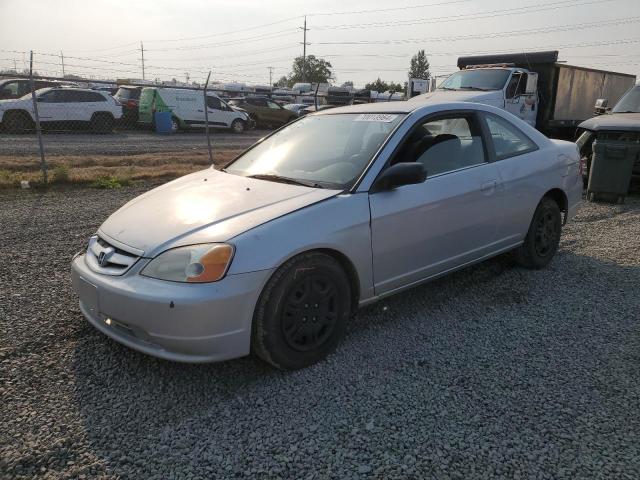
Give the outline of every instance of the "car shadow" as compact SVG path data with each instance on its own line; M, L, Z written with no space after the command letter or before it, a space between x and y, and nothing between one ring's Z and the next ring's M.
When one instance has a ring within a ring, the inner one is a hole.
M364 398L400 397L408 412L419 407L414 403L428 400L437 407L447 391L483 393L492 389L496 382L510 382L494 377L508 360L532 362L527 373L535 384L550 373L565 356L585 355L581 342L597 334L601 319L609 307L583 297L583 289L599 289L603 297L617 298L620 289L640 281L640 266L624 266L571 252L565 244L547 269L532 271L517 267L509 255L504 255L409 290L362 309L350 325L347 336L336 353L320 364L298 372L280 372L251 357L215 364L178 364L152 358L121 346L85 324L79 336L73 361L76 401L92 451L106 465L109 473L127 478L144 471L147 454L163 466L153 465L170 477L174 463L188 460L199 475L227 477L228 459L243 463L240 452L256 450L263 454L250 461L254 463L283 463L283 459L269 458L263 446L272 438L285 436L288 447L320 429L336 432L346 423L348 431L340 438L349 443L351 426L362 413L357 405ZM594 355L604 358L613 349L624 347L609 343L625 334L639 337L626 312L621 312L618 328L606 332L608 339ZM547 395L570 395L594 384L586 372L575 371L563 379L562 390ZM505 400L486 395L482 404L467 403L465 415L482 415L485 409L500 411ZM403 428L436 429L446 418L424 417L417 423L397 412ZM497 369L484 374L475 363L495 365ZM517 395L524 387L521 383L508 385ZM604 368L595 361L594 368Z

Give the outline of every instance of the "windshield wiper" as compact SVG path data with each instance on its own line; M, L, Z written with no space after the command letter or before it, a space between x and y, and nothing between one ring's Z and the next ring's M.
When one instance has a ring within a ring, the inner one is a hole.
M468 86L464 87L459 87L460 90L471 90L484 91L488 91L489 89L472 86Z
M315 182L309 182L301 180L275 174L254 174L246 177L256 179L265 180L283 183L310 187L317 188L324 188L323 186Z

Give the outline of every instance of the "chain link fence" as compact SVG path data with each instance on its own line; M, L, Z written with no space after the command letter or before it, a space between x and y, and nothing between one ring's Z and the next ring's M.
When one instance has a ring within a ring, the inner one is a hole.
M37 75L37 63L32 52L28 72L0 75L0 186L35 185L54 183L89 183L98 186L115 186L139 179L165 179L172 178L213 165L223 165L273 129L278 128L308 113L336 106L382 101L404 100L403 93L383 93L306 83L301 89L286 90L266 87L221 88L220 84L209 84L209 75L203 86L193 87L128 80L110 81Z

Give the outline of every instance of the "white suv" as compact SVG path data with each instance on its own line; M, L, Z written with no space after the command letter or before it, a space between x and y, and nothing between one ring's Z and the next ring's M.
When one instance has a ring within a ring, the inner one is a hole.
M39 118L43 126L51 126L55 128L65 128L80 124L89 126L94 132L111 132L116 121L122 117L122 107L119 102L105 92L88 89L64 87L56 87L36 90ZM34 128L35 118L31 94L27 94L20 99L0 101L0 122L6 131L13 132L23 132Z

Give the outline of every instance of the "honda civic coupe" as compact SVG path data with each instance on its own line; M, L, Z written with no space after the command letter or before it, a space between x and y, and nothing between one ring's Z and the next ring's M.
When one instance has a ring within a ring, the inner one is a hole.
M101 332L129 347L168 360L191 362L219 361L253 353L278 368L298 369L319 361L337 347L355 310L402 290L511 250L522 267L537 269L548 265L558 248L562 225L575 214L581 200L582 184L577 145L548 138L511 114L490 106L467 103L414 104L406 101L337 108L303 117L256 143L221 170L207 169L167 183L130 201L108 218L73 261L72 274L82 313Z

